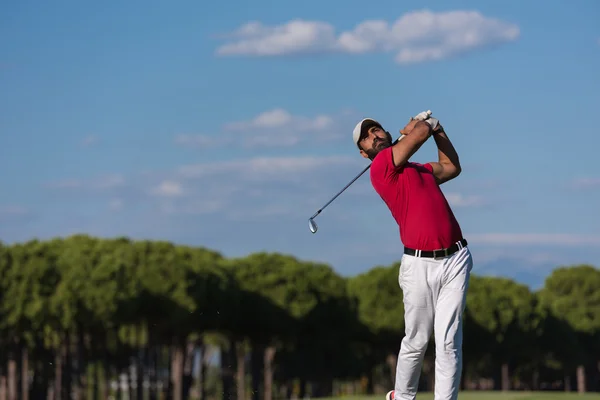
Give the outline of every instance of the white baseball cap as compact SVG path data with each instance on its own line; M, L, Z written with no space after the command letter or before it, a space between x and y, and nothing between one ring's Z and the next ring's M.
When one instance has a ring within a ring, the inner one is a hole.
M358 123L356 125L353 131L353 139L354 143L358 146L358 144L361 138L362 134L366 132L370 127L374 126L378 126L382 128L381 124L377 121L371 118L364 118Z

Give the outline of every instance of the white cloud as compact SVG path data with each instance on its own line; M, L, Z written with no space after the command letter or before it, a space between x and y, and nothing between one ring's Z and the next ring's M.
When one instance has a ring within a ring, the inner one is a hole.
M163 181L158 185L151 190L151 193L157 196L166 197L177 197L182 196L184 192L181 183L174 181Z
M396 53L395 61L400 64L409 64L444 59L487 47L516 40L519 36L521 30L515 24L484 16L476 11L464 11L460 10L436 13L428 10L421 10L404 14L392 23L382 20L367 20L359 23L351 30L336 34L334 27L327 22L296 19L278 26L265 26L261 22L253 21L244 25L234 32L223 37L233 40L218 48L216 54L223 56L237 55L260 56L280 56L293 54L340 53L358 54L375 53Z
M341 136L338 122L340 115L333 116L321 114L311 116L293 115L288 111L281 108L275 108L263 112L248 120L230 122L223 125L221 131L213 135L177 135L174 142L179 145L192 147L209 148L221 145L236 143L246 147L286 147L293 146L306 141L320 141L336 139Z
M573 181L573 186L576 188L582 189L589 188L600 188L600 178L578 178Z
M57 189L80 189L103 190L112 189L125 186L126 182L124 177L120 174L112 174L94 178L87 180L64 180L48 183L46 187Z
M115 198L115 199L110 200L108 206L109 210L114 211L119 211L123 209L124 205L124 203L122 199Z
M332 195L332 188L340 189L365 166L365 161L359 156L353 157L331 156L327 157L307 156L295 157L259 157L185 165L174 171L169 178L150 184L152 194L163 194L163 200L158 207L159 211L172 215L211 215L229 221L245 221L265 218L274 221L283 216L291 218L303 218L302 214L312 212L317 203L326 201L328 196ZM348 190L347 198L357 194L354 190ZM180 196L185 191L186 196Z
M487 233L485 234L473 234L469 235L469 241L475 243L479 243L491 245L521 245L525 246L534 245L547 245L573 247L582 246L600 246L600 235L572 234L554 234L532 233Z
M184 147L197 147L206 149L214 147L220 144L228 144L232 142L233 137L222 137L222 135L216 135L188 134L180 134L175 137L175 143Z
M197 200L192 203L164 203L159 207L162 212L168 215L203 215L214 214L222 211L224 205L220 198L212 200L208 199Z
M0 205L0 237L5 236L4 232L10 232L17 226L21 227L31 221L35 216L29 209L23 206L19 205Z
M217 50L217 54L224 55L242 54L247 55L281 55L294 53L330 51L336 48L338 40L335 35L334 28L328 23L316 21L293 20L285 24L272 27L264 26L261 22L252 21L244 25L234 32L226 37L238 38L237 42L224 45Z
M245 181L267 181L271 182L275 180L296 181L304 181L308 176L300 174L311 173L320 174L332 167L350 167L353 171L361 166L361 161L358 157L336 156L323 157L311 156L300 156L296 157L259 157L215 163L205 163L186 165L179 168L177 173L186 178L199 178L220 175L232 175Z
M28 214L28 210L25 207L17 205L8 205L4 206L0 206L0 216L20 216Z
M480 196L470 195L464 195L460 193L445 193L445 196L451 206L456 207L476 207L481 206L485 204L484 198Z
M281 108L277 108L262 113L248 121L234 122L226 124L224 128L227 130L232 130L236 131L240 130L261 129L282 129L280 128L292 129L296 131L311 131L322 130L333 127L334 122L332 117L325 115L317 115L312 117L296 116Z
M88 147L98 142L98 137L94 135L88 135L82 140L81 145L85 147Z

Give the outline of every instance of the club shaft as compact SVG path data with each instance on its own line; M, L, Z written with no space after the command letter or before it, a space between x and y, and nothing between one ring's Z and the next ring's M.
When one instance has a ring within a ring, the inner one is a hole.
M330 200L320 209L310 218L314 218L322 211L332 202L340 195L354 182L364 174L371 166L371 164L368 165L368 166L364 168L365 169L354 178L341 190Z
M353 179L338 193L330 200L320 209L309 219L313 219L318 215L332 202L347 189L350 185L364 174L371 166L371 164L369 164L366 168ZM392 143L392 145L396 144L398 142L406 136L402 135Z

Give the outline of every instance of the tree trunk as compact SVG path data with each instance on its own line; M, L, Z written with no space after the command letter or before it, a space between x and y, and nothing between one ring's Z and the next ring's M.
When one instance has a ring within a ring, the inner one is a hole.
M235 355L235 348L232 341L225 346L221 348L221 372L222 392L222 396L223 400L229 400L235 396L233 389L234 383L234 364L236 360Z
M50 380L51 359L49 360L45 351L40 351L40 358L32 362L32 380L29 392L30 398L34 400L42 399L46 399L48 395L47 393ZM42 346L38 344L33 346L38 348Z
M16 349L14 344L11 344L9 352L8 369L8 400L17 400L17 374Z
M236 367L237 365L236 373L237 395L237 400L245 400L246 394L246 388L245 381L246 377L245 362L246 351L245 350L243 341L238 341L235 343L236 349Z
M507 362L503 363L501 367L502 391L509 391L510 389L510 381L509 366Z
M196 348L196 343L193 341L188 341L186 347L183 369L183 380L182 384L183 388L183 399L185 400L189 399L190 393L193 383L193 367L194 359Z
M273 390L273 362L276 352L276 348L273 346L269 346L265 349L264 356L264 400L272 400Z
M586 387L585 366L581 365L577 367L577 387L578 393L585 393L586 391Z
M261 391L261 380L263 371L264 359L264 347L257 344L253 344L251 352L251 367L252 393L251 400L259 400Z
M564 384L565 392L571 392L571 379L570 375L566 374L564 378Z
M396 353L391 353L387 355L386 362L390 371L390 381L392 388L394 385L395 381L397 364L398 358L398 354Z
M208 367L209 361L212 355L211 349L203 341L200 343L201 353L201 358L200 391L200 400L208 400L207 391L207 383Z
M28 350L26 347L22 347L21 352L21 400L29 400L29 365L28 361L29 359L28 354Z
M149 350L150 354L149 356L151 360L149 370L149 400L156 400L158 397L158 375L159 347L156 345L152 345Z
M300 378L299 393L298 399L304 399L307 395L307 382L306 378Z
M64 370L62 376L64 382L64 386L62 392L62 399L68 400L71 399L72 387L72 378L73 374L72 361L72 355L73 357L71 346L71 335L68 331L64 336L64 341L61 347L64 362L63 366Z
M146 379L147 370L145 369L149 367L148 349L148 345L146 344L142 347L141 347L136 358L136 382L135 395L132 399L144 399L144 382Z
M54 385L54 389L53 394L55 400L63 400L62 391L62 384L63 376L62 378L63 370L63 354L62 352L63 348L62 343L56 351L55 358L55 368Z
M0 376L0 400L7 400L7 377L3 374L4 375Z
M100 394L101 400L108 400L110 391L110 382L111 374L109 357L108 353L104 353L103 359L102 370L103 370L102 383L100 386Z
M460 390L465 391L463 390L468 390L466 389L467 383L467 363L468 361L466 357L463 357L462 367L462 371L460 371L461 375L460 384Z
M40 368L41 368L41 374L38 387L40 388L41 396L34 399L36 400L45 398L50 399L54 395L50 393L54 390L51 384L53 372L52 362L54 355L52 351L46 350L44 353L43 363Z
M535 391L539 391L540 386L539 384L540 380L540 376L539 369L537 368L535 368L533 372L532 379L532 384L531 382L532 390Z
M74 357L73 380L73 400L80 400L84 398L84 389L86 386L86 373L87 371L85 361L85 337L83 332L83 328L79 325L75 337L74 336L75 342L73 348Z
M173 356L171 362L171 372L172 388L173 392L172 397L173 400L182 400L182 393L183 395L182 384L183 369L184 359L184 350L182 345L176 339L172 352Z

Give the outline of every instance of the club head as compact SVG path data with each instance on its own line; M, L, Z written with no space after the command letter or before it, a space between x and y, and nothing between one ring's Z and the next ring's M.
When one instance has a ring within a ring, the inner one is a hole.
M313 234L317 232L318 228L317 224L315 222L311 217L309 220L309 228L310 230Z

